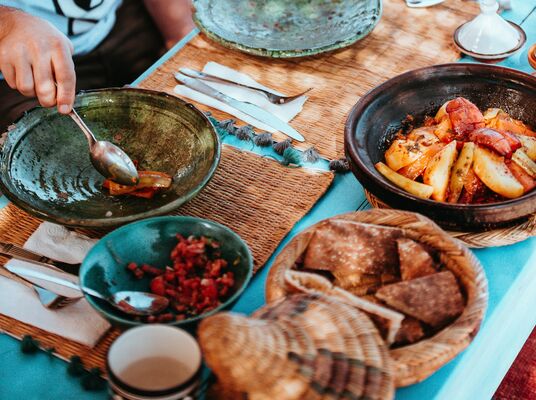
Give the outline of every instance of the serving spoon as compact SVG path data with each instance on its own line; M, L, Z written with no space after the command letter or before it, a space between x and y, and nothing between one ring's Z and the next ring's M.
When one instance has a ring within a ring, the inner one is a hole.
M95 297L105 301L117 309L128 314L140 316L144 316L157 314L165 309L169 304L169 300L165 297L151 293L136 291L119 291L107 296L100 293L95 290L85 287L60 276L55 270L54 275L43 272L39 270L27 268L22 266L10 266L9 271L30 282L42 286L34 280L49 282L58 285L63 286L69 289ZM44 267L45 265L41 263L31 263ZM51 290L50 286L44 289Z
M137 184L139 180L138 173L134 164L125 152L115 145L110 142L101 140L97 140L95 136L75 110L74 107L69 115L83 132L88 140L90 157L91 162L97 171L106 178L122 185L132 186Z

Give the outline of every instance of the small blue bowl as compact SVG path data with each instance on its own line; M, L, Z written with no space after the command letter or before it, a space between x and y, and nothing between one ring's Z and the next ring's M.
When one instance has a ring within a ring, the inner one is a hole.
M235 232L220 224L199 218L176 216L167 216L147 219L129 224L117 229L103 237L89 252L82 263L80 270L80 281L83 286L93 289L105 295L124 290L149 291L150 278L137 279L125 268L129 262L144 263L160 268L170 265L170 252L177 243L176 234L187 236L205 236L221 243L222 258L231 262L238 258L239 262L229 268L234 273L235 283L232 296L215 309L192 318L180 321L173 321L168 324L192 331L200 320L233 305L248 284L253 272L253 259L245 242ZM112 324L121 328L128 328L144 324L130 316L119 311L104 301L85 295L91 306Z

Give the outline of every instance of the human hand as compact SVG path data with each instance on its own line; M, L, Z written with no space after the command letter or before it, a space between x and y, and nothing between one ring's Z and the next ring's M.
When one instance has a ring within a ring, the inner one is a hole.
M73 53L73 46L69 39L52 25L44 20L15 9L0 6L0 69L8 85L28 97L37 97L41 105L45 107L57 106L60 113L66 114L70 112L74 103L76 79L72 57Z

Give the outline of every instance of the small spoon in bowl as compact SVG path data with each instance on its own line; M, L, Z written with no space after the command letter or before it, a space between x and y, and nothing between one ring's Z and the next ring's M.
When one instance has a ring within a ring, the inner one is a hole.
M105 177L113 181L122 185L132 186L137 184L139 180L138 173L134 164L125 152L115 145L107 141L98 141L92 132L74 109L68 114L83 132L88 140L90 157L92 164L99 173Z

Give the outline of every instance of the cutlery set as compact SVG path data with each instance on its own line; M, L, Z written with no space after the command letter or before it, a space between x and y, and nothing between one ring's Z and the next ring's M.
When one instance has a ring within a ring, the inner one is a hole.
M176 80L189 88L222 102L244 113L300 142L306 141L303 136L286 122L280 119L271 113L254 104L237 100L223 93L204 83L203 81L215 82L229 84L254 90L264 94L271 103L280 105L288 103L300 97L312 89L309 89L299 94L291 96L284 96L259 88L243 84L233 81L221 78L188 68L181 68L175 76Z
M80 264L68 264L56 261L14 245L0 242L0 254L9 255L14 259L31 264L31 267L23 265L5 265L4 268L33 286L44 306L51 309L58 309L74 303L83 297L84 293L96 298L106 301L123 312L134 315L150 315L160 312L168 306L169 302L167 298L150 293L135 291L119 291L107 296L81 285L77 276L66 272L60 265L69 269L78 269Z
M54 260L34 252L22 248L13 244L0 242L0 254L11 257L12 259L32 264L32 268L21 265L4 265L3 268L15 275L33 287L41 302L46 307L52 309L62 308L79 300L84 296L78 288L78 279L75 275L78 271L80 264L70 264ZM54 278L63 283L53 282Z

